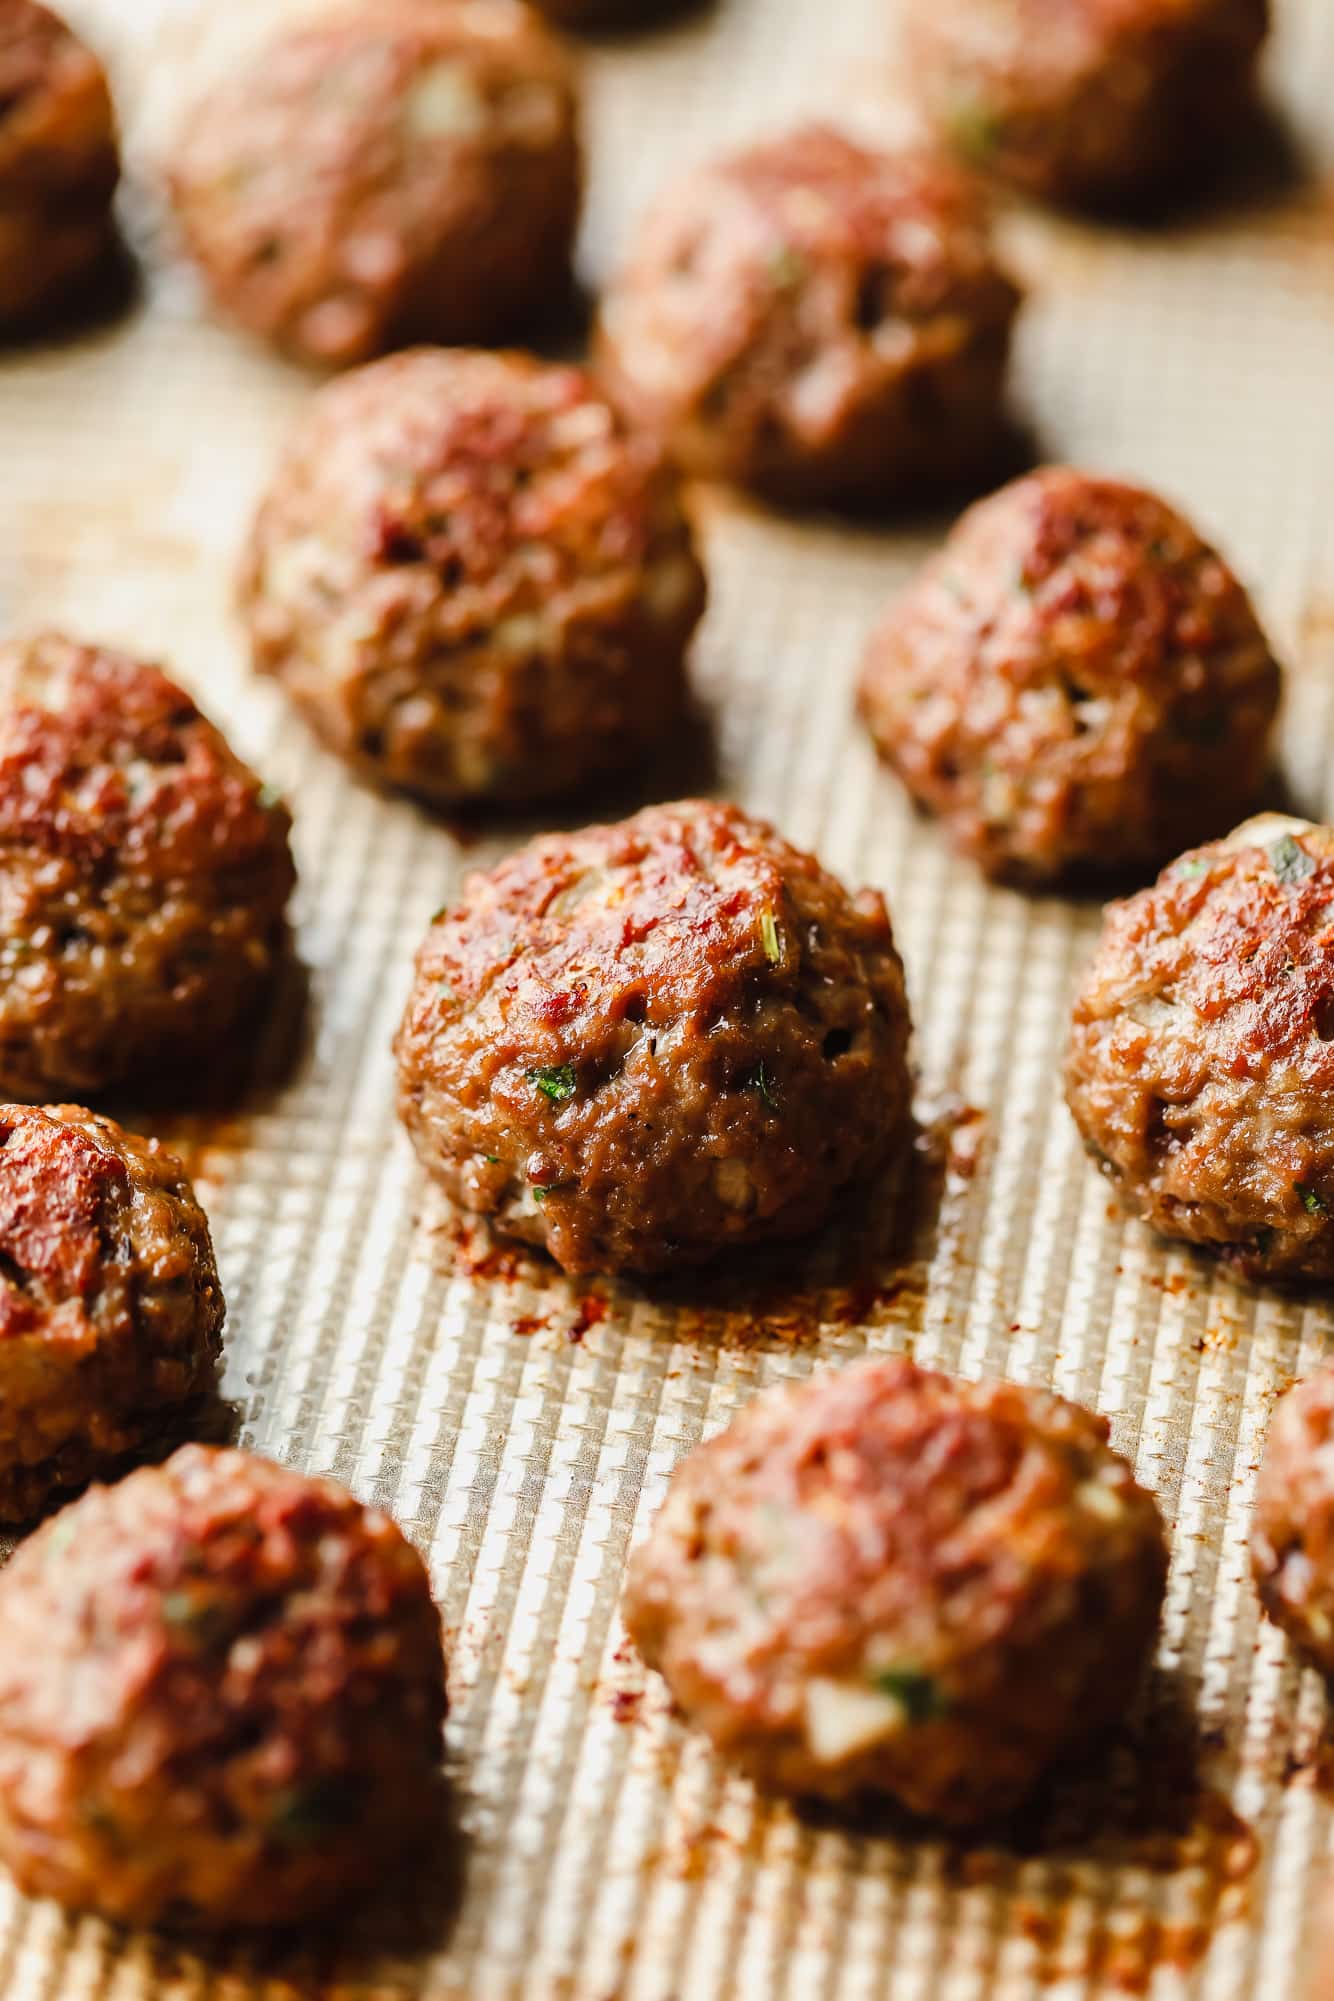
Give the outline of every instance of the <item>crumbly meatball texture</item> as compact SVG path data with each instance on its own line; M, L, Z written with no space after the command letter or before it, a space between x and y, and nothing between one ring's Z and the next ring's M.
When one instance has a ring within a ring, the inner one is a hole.
M1255 114L1255 65L1269 26L1269 0L1000 0L908 0L906 67L941 133L965 158L1038 197L1094 207L1136 206L1174 196L1235 148L1237 131Z
M113 241L111 206L120 173L114 114L104 71L94 55L57 16L33 0L7 0L0 12L0 331L24 326L68 302L77 287L106 261Z
M1018 291L995 261L985 209L974 187L937 158L872 152L827 128L813 127L702 167L670 190L650 213L630 262L604 301L598 355L612 394L635 420L664 437L689 472L736 482L786 502L861 504L897 501L974 475L995 451L1001 432L1001 399Z
M967 1384L889 1357L767 1393L676 1469L663 1510L630 1561L624 1608L629 1633L648 1664L662 1673L684 1713L757 1780L787 1791L836 1799L886 1792L917 1814L964 1826L1014 1808L1056 1761L1112 1725L1130 1704L1157 1631L1168 1562L1157 1505L1109 1446L1106 1421L1050 1394L1003 1383Z
M432 1820L446 1698L441 1634L424 1564L391 1521L330 1483L304 1477L239 1451L191 1446L111 1487L94 1488L25 1543L0 1576L0 1855L23 1890L133 1923L171 1921L250 1926L295 1921L367 1888L424 1837Z
M262 994L283 948L283 911L294 880L287 815L180 688L157 669L107 651L50 635L0 651L0 1092L38 1102L63 1092L88 1094L216 1052Z
M908 1021L902 970L879 894L849 895L816 861L734 807L699 801L649 809L621 824L542 838L466 885L461 901L435 921L418 957L416 981L397 1040L400 1111L424 1165L461 1207L489 1217L501 1231L544 1247L568 1271L658 1271L715 1258L733 1248L810 1231L904 1142L909 1114Z
M0 1105L0 1520L30 1521L58 1494L114 1469L123 1458L159 1436L213 1380L225 1310L206 1219L180 1163L168 1152L77 1106Z
M1261 1465L1251 1536L1252 1569L1259 1595L1269 1616L1326 1675L1334 1677L1334 1368L1325 1367L1285 1394L1275 1407Z
M519 0L387 0L327 22L290 30L198 106L181 136L172 173L173 195L186 242L222 310L301 361L340 367L414 341L488 341L546 317L567 297L582 178L575 74L565 50Z
M889 611L869 642L862 673L859 704L877 746L920 804L943 818L957 846L992 875L1036 883L1154 868L1185 846L1228 829L1253 806L1266 773L1281 676L1245 591L1226 563L1179 514L1150 493L1065 468L1049 468L1015 482L966 512L937 555Z
M425 349L389 358L327 386L315 398L258 514L243 567L240 595L258 669L275 674L327 743L370 775L441 803L527 804L575 792L641 758L679 726L687 701L684 655L706 595L675 478L648 440L630 434L585 373L518 355Z
M1152 887L1109 909L1101 941L1077 993L1066 1070L1067 1101L1086 1144L1131 1208L1161 1232L1215 1250L1249 1278L1334 1279L1334 829L1267 814L1172 864Z

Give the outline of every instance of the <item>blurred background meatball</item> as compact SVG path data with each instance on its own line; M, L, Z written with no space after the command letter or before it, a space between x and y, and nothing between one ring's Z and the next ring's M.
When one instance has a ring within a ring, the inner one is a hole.
M1334 1677L1334 1368L1325 1367L1285 1394L1275 1408L1261 1465L1251 1536L1252 1569L1259 1594L1269 1616L1325 1675Z
M0 1092L35 1101L65 1092L84 1094L163 1072L191 1057L214 1059L262 993L284 946L283 910L294 880L287 815L180 688L157 669L107 651L48 635L0 650Z
M114 242L111 206L119 175L118 142L106 77L98 60L55 14L32 0L5 0L0 7L0 332L24 326L71 302L78 289L108 263Z
M684 1714L763 1785L840 1800L865 1792L887 1793L918 1814L963 1826L1017 1806L1049 1767L1112 1725L1130 1705L1156 1636L1168 1565L1159 1509L1109 1446L1106 1421L1058 1397L1006 1383L966 1383L887 1357L767 1393L677 1468L661 1513L630 1561L624 1608L629 1633L648 1664L662 1673Z
M398 1043L401 1113L424 1165L456 1202L548 1251L566 1270L659 1271L815 1228L904 1142L909 1112L908 1021L902 970L881 896L868 890L853 898L813 860L734 807L699 801L647 809L624 823L542 838L466 884L460 903L437 919L424 943Z
M1003 385L1018 292L994 259L985 211L970 184L931 156L872 152L829 129L813 127L705 165L671 188L650 212L628 264L603 304L598 359L614 397L634 419L662 435L690 473L733 481L787 503L886 504L953 484L986 463L998 445Z
M0 1520L23 1522L40 1513L54 1494L111 1471L122 1457L158 1437L213 1380L224 1311L208 1226L180 1162L166 1151L79 1107L0 1105Z
M1269 0L907 0L907 69L942 134L968 159L1039 197L1088 206L1126 206L1170 198L1236 153L1238 133L1255 115L1255 64L1269 25Z
M699 0L536 0L537 7L548 19L565 29L582 30L586 28L625 29L656 24L671 14L688 11Z
M1083 1138L1131 1208L1163 1233L1216 1250L1250 1277L1334 1279L1334 830L1268 814L1172 864L1152 887L1109 909L1101 941L1077 993L1066 1071L1067 1100Z
M942 816L957 846L992 875L1040 884L1083 874L1113 875L1152 868L1189 843L1226 830L1254 804L1268 767L1270 731L1280 696L1280 674L1244 589L1226 564L1181 516L1150 493L1061 467L1021 478L967 512L914 584L893 604L870 642L863 667L859 702L877 746L921 805Z
M96 1487L38 1531L0 1574L0 1855L23 1890L138 1924L168 1920L245 1926L292 1922L366 1889L422 1842L434 1821L446 1695L441 1630L423 1561L390 1520L337 1487L238 1451L187 1445L161 1466L141 1469L113 1487Z
M683 653L703 607L704 583L672 476L648 441L630 435L585 374L518 356L422 349L383 361L323 388L306 415L260 509L243 567L241 597L257 667L278 677L327 743L373 776L439 802L529 803L571 793L643 756L681 722L687 697Z
M317 24L290 29L199 105L182 132L170 178L185 239L221 310L299 359L318 365L346 365L414 340L486 341L541 320L566 301L581 191L576 82L568 55L520 0L387 0Z

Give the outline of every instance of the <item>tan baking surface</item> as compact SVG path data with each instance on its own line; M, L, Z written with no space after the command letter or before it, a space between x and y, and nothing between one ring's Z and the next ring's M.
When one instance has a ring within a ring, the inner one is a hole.
M1273 1392L1327 1350L1334 1313L1236 1288L1118 1220L1077 1146L1056 1085L1067 991L1097 913L988 890L909 814L849 721L849 684L867 620L932 540L934 523L875 533L778 522L714 500L703 511L715 599L699 652L699 681L718 726L722 787L890 898L909 967L927 1112L946 1170L928 1181L900 1284L839 1286L839 1246L816 1253L808 1292L768 1287L773 1329L746 1311L746 1281L651 1294L567 1284L434 1230L392 1113L389 1044L418 936L465 866L494 854L352 784L246 672L227 608L229 567L249 506L305 382L198 314L192 284L160 251L142 311L98 335L0 361L0 612L4 626L52 621L164 655L295 803L301 946L312 994L291 1070L275 1029L246 1102L227 1118L168 1122L189 1145L213 1219L230 1308L228 1381L250 1443L385 1502L428 1550L450 1630L459 1863L427 1878L424 1907L369 1916L353 1939L258 1956L191 1953L0 1895L0 1993L30 2001L420 1995L451 2001L967 2001L1136 1995L1287 2001L1332 1832L1313 1769L1323 1697L1258 1621L1243 1558L1252 1476ZM627 1659L615 1615L623 1561L678 1455L761 1385L878 1346L911 1345L923 1360L1053 1384L1106 1410L1175 1524L1175 1564L1159 1668L1142 1728L1096 1772L1073 1776L1017 1842L974 1850L799 1818L720 1771ZM1286 767L1305 810L1333 812L1334 540L1334 4L1284 0L1273 84L1308 152L1307 183L1156 236L1014 216L1008 238L1036 293L1020 341L1018 399L1048 452L1144 477L1188 504L1252 579L1292 673ZM586 267L602 272L640 204L674 162L808 107L879 118L892 8L883 0L724 0L685 27L592 56L594 159ZM153 142L205 40L255 29L275 8L162 5L162 0L89 0L74 12L112 55L138 134Z

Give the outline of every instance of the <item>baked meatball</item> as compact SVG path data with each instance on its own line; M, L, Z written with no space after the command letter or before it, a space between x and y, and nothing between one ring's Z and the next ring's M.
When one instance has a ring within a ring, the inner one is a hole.
M262 992L282 948L284 907L294 879L286 814L184 692L155 667L49 634L0 651L0 1092L37 1102L64 1091L90 1093L216 1052Z
M917 1814L962 1826L1012 1810L1054 1764L1113 1724L1130 1704L1157 1631L1168 1565L1159 1509L1109 1444L1106 1421L1055 1396L1005 1383L965 1383L897 1358L881 1358L758 1397L723 1434L691 1453L675 1472L664 1508L630 1562L624 1608L629 1633L648 1664L662 1673L684 1713L757 1780L790 1792L841 1799L867 1792L888 1793Z
M1085 1142L1131 1208L1164 1234L1214 1249L1249 1278L1334 1279L1334 830L1267 814L1170 865L1154 886L1109 909L1101 941L1078 991L1066 1069L1067 1100Z
M385 360L326 387L315 398L259 511L242 569L241 598L257 668L277 675L327 743L372 776L441 803L526 804L573 792L641 757L681 722L686 700L684 651L703 608L704 585L673 477L647 441L630 435L584 373L516 355L424 349Z
M665 438L687 471L748 486L785 503L891 503L954 483L982 467L999 443L1002 388L1019 292L994 259L986 213L972 185L934 157L873 152L828 129L814 126L702 167L670 190L651 212L629 263L603 304L598 360L612 392L631 417Z
M0 1104L0 1520L29 1521L58 1493L112 1470L122 1458L156 1439L212 1381L225 1311L206 1220L180 1162L166 1151L77 1106L33 1107Z
M462 1207L488 1217L503 1232L546 1248L567 1271L659 1271L814 1229L904 1142L909 1114L908 1017L902 970L880 894L850 895L812 859L730 805L693 801L647 809L624 823L542 838L467 883L457 907L439 913L418 956L416 979L397 1041L400 1111L424 1165Z
M1036 196L1092 207L1134 206L1171 195L1235 149L1237 131L1255 112L1255 64L1269 25L1269 0L947 0L906 0L908 69L939 130L969 160Z
M90 1492L38 1531L0 1574L0 1855L23 1890L134 1923L173 1921L248 1926L296 1921L365 1889L422 1841L434 1818L445 1692L441 1630L424 1564L393 1523L331 1483L305 1477L240 1451L187 1445L166 1462Z
M1148 492L1056 467L1023 478L967 511L925 571L891 607L869 643L860 684L860 707L878 747L920 804L943 817L957 846L991 875L1039 884L1082 875L1122 875L1155 867L1188 844L1226 830L1253 805L1267 769L1281 676L1245 591L1225 562L1179 514Z
M1334 1368L1325 1367L1288 1392L1275 1407L1260 1471L1251 1536L1252 1569L1259 1595L1269 1616L1326 1675L1334 1676Z
M485 341L540 320L569 294L571 250L582 194L576 82L567 54L519 0L385 0L334 19L289 30L197 107L178 145L170 181L184 236L220 308L300 361L339 367L416 340Z

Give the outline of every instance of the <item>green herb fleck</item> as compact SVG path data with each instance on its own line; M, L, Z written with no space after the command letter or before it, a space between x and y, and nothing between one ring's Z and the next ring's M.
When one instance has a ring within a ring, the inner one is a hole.
M457 997L455 991L448 981L440 980L437 984L437 991L443 1003L447 1005L453 1004Z
M949 1705L936 1680L923 1672L907 1668L889 1668L877 1672L872 1678L876 1687L902 1706L910 1724L917 1725L937 1719L947 1713Z
M501 1164L500 1157L489 1154L484 1154L483 1158L488 1164L497 1165Z
M353 1825L361 1808L360 1789L348 1781L331 1778L291 1789L279 1797L269 1820L269 1831L288 1845L298 1846L317 1841L329 1834Z
M1296 1192L1308 1213L1313 1214L1320 1214L1326 1211L1326 1203L1315 1189L1301 1184L1296 1184Z
M765 1105L771 1109L777 1109L778 1101L775 1091L773 1081L763 1061L759 1061L749 1081L750 1087L757 1091Z
M806 261L796 249L789 245L782 245L770 258L769 270L774 284L783 289L792 288L800 284L806 275L807 269Z
M573 1066L568 1063L559 1066L538 1068L527 1071L528 1078L545 1097L555 1104L564 1103L575 1095L577 1084L576 1074Z
M1268 849L1270 863L1279 881L1285 885L1293 885L1309 877L1314 873L1316 865L1314 858L1307 853L1292 836L1286 834Z
M273 811L283 805L283 796L277 788L267 783L262 783L257 797L260 805L265 811Z
M778 964L782 956L782 948L777 923L773 912L766 910L761 915L760 926L763 945L766 958L771 964Z
M444 919L449 913L449 905L444 905L436 909L432 914L430 921L433 924L437 923Z
M551 1194L560 1190L569 1184L562 1182L548 1184L531 1184L531 1191L536 1201L541 1203Z
M1207 872L1208 864L1202 857L1189 857L1178 864L1175 872L1179 878L1188 879L1197 879L1201 877Z
M985 164L994 155L1003 135L1003 122L993 111L978 103L961 103L954 108L948 123L949 134L957 150L968 160L975 164Z

